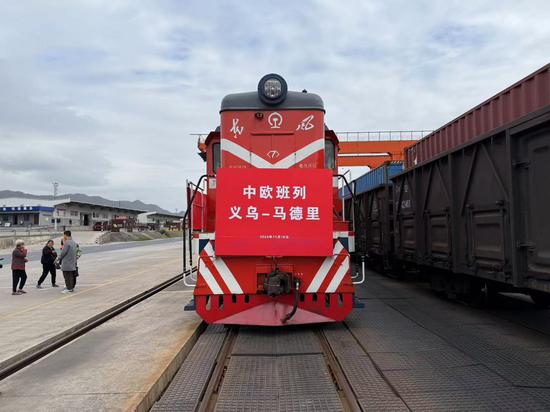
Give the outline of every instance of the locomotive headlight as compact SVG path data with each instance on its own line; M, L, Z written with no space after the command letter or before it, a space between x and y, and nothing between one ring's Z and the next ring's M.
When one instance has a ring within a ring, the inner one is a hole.
M286 98L287 90L287 86L286 82L280 75L274 74L268 74L261 79L258 85L258 91L260 99L266 104L271 105L279 104Z
M278 79L274 78L269 78L264 84L264 95L270 99L274 99L280 96L282 91L282 85L280 81Z

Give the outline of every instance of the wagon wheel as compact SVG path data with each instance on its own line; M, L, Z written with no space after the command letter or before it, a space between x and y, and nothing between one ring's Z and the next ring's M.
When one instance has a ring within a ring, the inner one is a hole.
M481 290L483 297L485 306L490 307L495 305L498 298L498 293L499 291L495 283L489 281L485 281L483 284L482 290Z
M487 307L491 307L495 305L498 297L498 289L495 283L485 280L473 281L470 288L470 292L468 296L468 302L471 306L481 308Z
M530 295L535 305L538 309L545 309L549 307L550 305L550 293L548 293L537 291L530 291Z

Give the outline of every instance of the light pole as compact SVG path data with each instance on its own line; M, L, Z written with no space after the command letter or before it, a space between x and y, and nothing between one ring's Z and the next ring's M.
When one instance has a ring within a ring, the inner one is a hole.
M52 183L53 187L53 203L52 201L53 210L52 214L54 219L54 232L57 232L57 221L55 204L55 200L57 196L58 192L59 183L58 182L54 182Z

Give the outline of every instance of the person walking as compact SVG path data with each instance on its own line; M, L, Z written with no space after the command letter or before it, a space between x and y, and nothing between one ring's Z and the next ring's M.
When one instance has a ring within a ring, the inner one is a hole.
M76 279L77 249L76 243L72 239L72 235L70 230L65 230L63 238L63 248L59 256L59 261L64 278L66 287L61 293L65 293L74 292L74 290Z
M27 293L23 290L27 277L26 270L27 254L27 250L25 247L24 241L19 239L15 244L15 248L12 253L11 270L12 268L12 295L19 295Z
M42 262L43 269L41 277L39 279L36 287L40 289L42 288L42 284L46 278L49 272L51 275L52 287L59 287L56 283L56 270L55 261L57 257L57 253L54 248L54 241L50 239L45 246L42 251L41 264Z

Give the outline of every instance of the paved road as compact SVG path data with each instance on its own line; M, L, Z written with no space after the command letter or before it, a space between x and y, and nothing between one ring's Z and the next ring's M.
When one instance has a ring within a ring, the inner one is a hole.
M171 243L182 242L182 238L167 238L165 239L160 239L145 241L140 241L124 242L109 244L109 243L101 245L85 245L81 247L83 254L87 254L132 248L148 246L166 243L173 244ZM30 261L36 260L40 260L41 256L41 251L30 252L28 257ZM7 266L11 261L11 254L0 255L0 258L4 258L3 264Z

